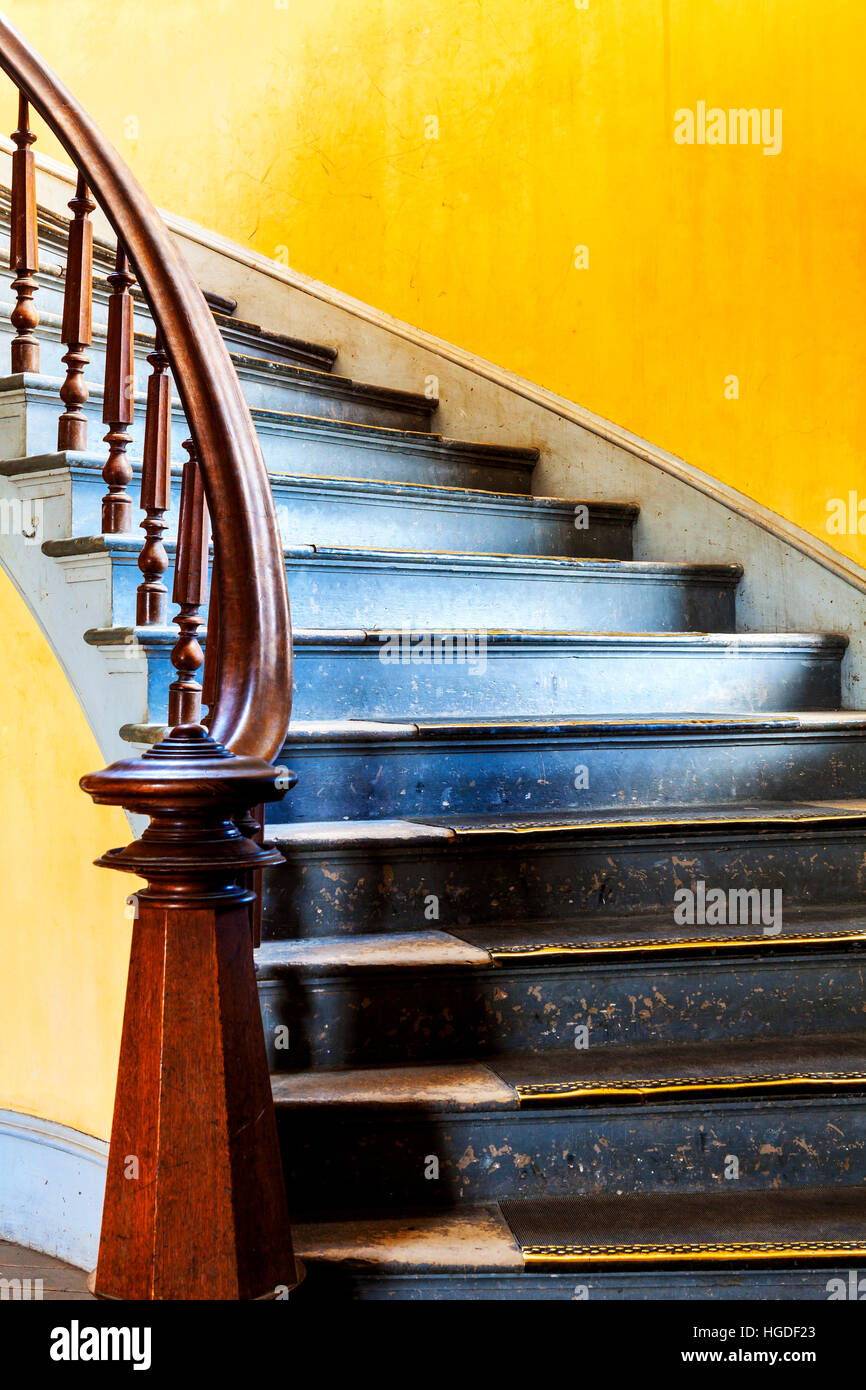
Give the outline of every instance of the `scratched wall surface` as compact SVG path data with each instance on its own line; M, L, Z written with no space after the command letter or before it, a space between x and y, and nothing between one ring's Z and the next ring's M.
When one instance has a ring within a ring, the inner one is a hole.
M866 125L856 53L862 49L861 0L544 0L152 0L148 3L67 0L62 26L45 0L7 0L5 11L60 70L163 205L543 384L678 453L859 560L866 561L866 537L829 533L827 503L861 490L866 371L863 143ZM707 107L781 110L780 152L765 156L763 146L676 144L675 111ZM852 529L852 515L834 508L834 525ZM11 98L3 96L0 117L11 130Z
M122 811L97 807L77 788L79 777L105 764L76 697L38 625L4 572L0 569L0 629L4 633L0 688L0 933L3 967L0 973L0 1108L54 1120L73 1129L107 1139L110 1130L130 936L124 902L133 882L94 867L92 860L110 847L128 842L129 829Z

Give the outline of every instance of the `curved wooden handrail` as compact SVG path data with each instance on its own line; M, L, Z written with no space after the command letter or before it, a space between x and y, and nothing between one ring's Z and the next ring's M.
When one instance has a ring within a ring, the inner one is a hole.
M55 134L86 182L129 256L155 322L159 327L201 464L220 576L220 677L209 725L212 737L237 753L272 761L283 745L290 715L292 682L290 618L281 540L265 465L248 407L224 343L200 289L160 215L122 159L66 87L11 24L0 13L0 65Z

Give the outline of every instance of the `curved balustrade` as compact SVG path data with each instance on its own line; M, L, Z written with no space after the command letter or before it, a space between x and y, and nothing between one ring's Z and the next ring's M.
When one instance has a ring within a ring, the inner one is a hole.
M11 263L15 295L12 372L39 372L38 253L34 111L58 138L80 174L71 209L62 337L66 350L58 449L86 448L87 354L91 341L93 212L98 204L117 235L117 260L110 282L103 419L108 427L103 530L110 535L132 527L130 428L134 422L133 282L137 280L157 328L146 397L141 494L144 529L137 620L142 625L167 622L165 519L171 492L172 377L191 434L183 471L173 596L179 608L170 709L175 728L149 751L81 779L93 799L150 816L141 839L98 862L144 877L134 927L96 1288L100 1296L127 1298L261 1298L296 1281L250 942L251 885L278 856L258 846L251 809L283 795L270 765L286 738L291 698L291 637L282 550L266 469L242 389L211 312L163 221L125 165L71 94L6 19L0 15L0 66L19 90L19 125L13 136ZM211 598L205 693L211 710L201 723L199 613L206 596L209 525L213 533L215 590Z

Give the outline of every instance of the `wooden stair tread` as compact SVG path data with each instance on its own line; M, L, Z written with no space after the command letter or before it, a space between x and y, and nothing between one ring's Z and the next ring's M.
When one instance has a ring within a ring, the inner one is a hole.
M563 960L637 952L649 955L687 950L776 951L799 947L838 949L843 943L860 944L866 942L866 911L849 905L788 909L779 933L765 936L758 927L719 925L692 926L675 924L671 914L587 915L566 921L523 923L489 923L459 928L459 935L465 942L487 951L495 960L513 962L547 960L553 963Z
M390 819L367 821L312 821L295 823L268 823L266 833L268 841L278 845L339 850L356 845L389 845L401 842L427 843L452 841L462 837L499 836L503 837L588 835L613 830L632 834L665 832L692 833L719 828L750 830L781 828L808 828L866 818L866 801L841 801L835 802L771 802L718 807L696 806L687 807L619 808L606 811L541 813L519 816L500 814L415 817L404 820Z
M426 1110L477 1110L516 1108L516 1091L481 1062L467 1061L320 1072L280 1073L272 1076L272 1088L276 1106L407 1108L422 1107Z
M866 1259L866 1191L863 1187L744 1191L733 1185L714 1193L590 1195L543 1199L525 1199L458 1209L298 1223L293 1229L297 1251L306 1264L397 1274L495 1270L518 1272L544 1264L619 1265L639 1262L716 1261L724 1263Z
M525 1266L521 1251L496 1205L472 1207L419 1215L388 1215L344 1221L305 1221L292 1227L296 1252L307 1264L330 1263L372 1268L379 1272L419 1272L423 1270L460 1270L521 1272Z
M364 971L446 968L477 965L489 966L492 958L487 950L466 942L456 935L438 931L421 931L413 933L387 933L315 938L296 941L275 940L263 942L256 952L256 968L259 981L278 978L288 973L308 973L316 976Z
M698 1091L717 1095L782 1088L807 1089L853 1085L866 1091L866 1034L768 1038L635 1046L612 1046L485 1058L485 1060L275 1074L271 1082L277 1106L452 1111L513 1109L545 1103L567 1105L575 1102L692 1094Z
M693 1259L743 1260L866 1257L866 1189L861 1187L742 1191L733 1183L726 1191L711 1193L592 1195L576 1198L526 1199L501 1203L501 1209L528 1262L555 1260L598 1262Z
M516 1089L522 1106L542 1103L658 1095L689 1095L695 1091L714 1092L772 1088L776 1086L855 1085L866 1090L866 1033L829 1036L798 1036L600 1047L564 1052L534 1054L530 1059L512 1055L491 1060L490 1066Z

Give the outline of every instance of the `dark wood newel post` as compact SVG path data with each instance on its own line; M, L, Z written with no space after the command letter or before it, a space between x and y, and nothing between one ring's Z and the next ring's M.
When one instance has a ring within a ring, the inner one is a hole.
M271 1297L298 1283L255 980L249 922L250 891L240 885L242 878L281 859L242 835L232 820L254 804L281 798L273 768L259 759L234 756L215 742L201 725L179 727L145 754L83 778L81 785L98 803L120 805L152 817L141 838L124 849L109 851L97 863L141 876L148 884L137 895L98 1265L93 1288L99 1297L124 1299L257 1299Z

